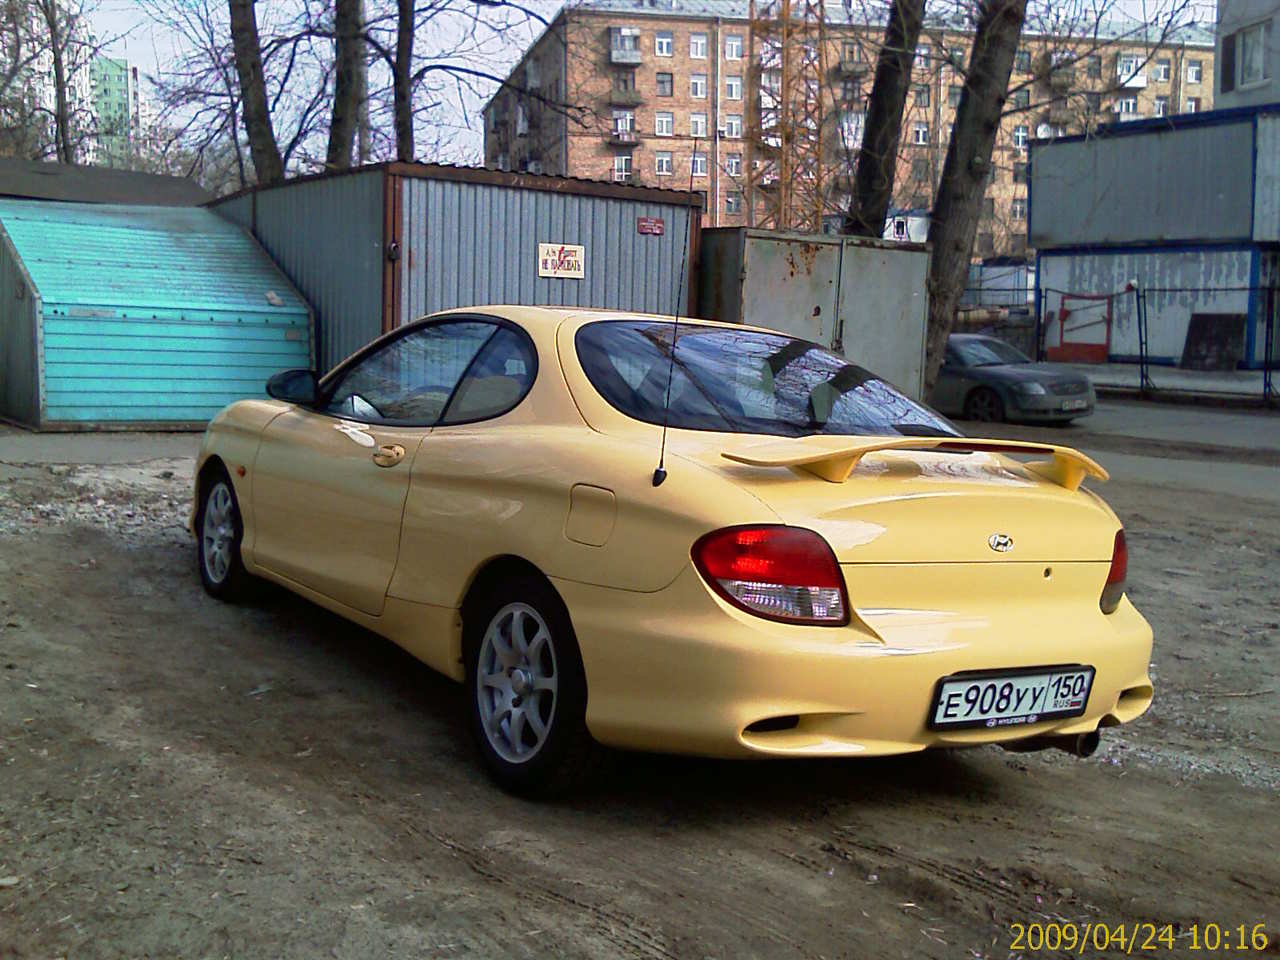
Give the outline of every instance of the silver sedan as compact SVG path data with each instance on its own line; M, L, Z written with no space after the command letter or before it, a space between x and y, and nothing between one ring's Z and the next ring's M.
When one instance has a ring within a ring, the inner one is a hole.
M996 338L977 334L953 334L949 338L944 361L931 397L932 407L948 415L976 421L1015 421L1065 423L1093 412L1096 397L1088 376L1047 364L1036 363L1012 346Z

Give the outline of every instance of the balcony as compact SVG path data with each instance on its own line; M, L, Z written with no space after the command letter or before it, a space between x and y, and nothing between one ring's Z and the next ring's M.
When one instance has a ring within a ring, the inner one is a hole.
M856 77L863 76L869 72L870 64L864 60L858 60L846 58L842 58L837 65L836 71L838 76L845 77Z
M609 94L608 101L612 106L627 107L634 107L640 105L644 99L640 92L634 89L628 90L622 90L612 89Z
M608 131L605 135L606 142L613 146L622 147L634 147L639 143L639 138L635 130L614 128Z
M1144 89L1147 85L1147 78L1145 69L1141 69L1134 63L1128 63L1124 61L1118 61L1116 71L1117 86L1123 89Z
M1115 112L1113 121L1121 123L1141 120L1145 118L1140 113L1134 112Z
M612 65L627 66L635 66L642 64L642 55L640 50L636 48L610 47L610 62Z
M1071 123L1075 118L1075 111L1066 103L1054 103L1049 106L1046 116L1048 122L1056 126L1065 125Z
M1071 68L1063 67L1064 68L1053 69L1049 72L1046 79L1049 87L1053 90L1058 91L1063 91L1072 89L1075 85L1076 77L1075 71Z

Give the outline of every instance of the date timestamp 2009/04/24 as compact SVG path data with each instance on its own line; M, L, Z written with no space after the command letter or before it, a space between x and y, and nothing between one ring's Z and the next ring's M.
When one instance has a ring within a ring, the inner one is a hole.
M1274 948L1275 941L1269 936L1264 923L1237 923L1197 922L1181 925L1146 922L1049 922L1010 923L1012 939L1009 950L1034 954L1041 951L1082 953L1086 951L1117 952L1129 955L1174 950L1209 954L1262 952Z

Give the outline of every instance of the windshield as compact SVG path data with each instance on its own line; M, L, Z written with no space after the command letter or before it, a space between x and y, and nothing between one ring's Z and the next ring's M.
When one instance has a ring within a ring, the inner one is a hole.
M998 339L980 339L950 340L950 346L960 357L965 366L983 366L1031 363L1030 359L1015 348Z
M953 427L936 413L903 395L891 385L840 356L814 344L781 335L738 329L689 326L681 327L673 364L670 352L674 323L638 319L594 322L581 328L575 337L578 357L593 386L614 408L635 419L660 425L667 405L667 422L674 428L791 436L816 434L958 436Z

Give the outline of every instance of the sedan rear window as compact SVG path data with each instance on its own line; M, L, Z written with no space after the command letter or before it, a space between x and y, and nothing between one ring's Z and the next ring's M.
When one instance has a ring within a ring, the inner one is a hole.
M593 386L612 406L633 419L660 425L666 419L672 428L789 436L818 434L867 435L958 436L946 420L864 369L815 344L782 335L741 329L690 325L680 327L673 363L671 346L676 324L664 321L635 319L597 322L583 326L575 336L579 361Z

